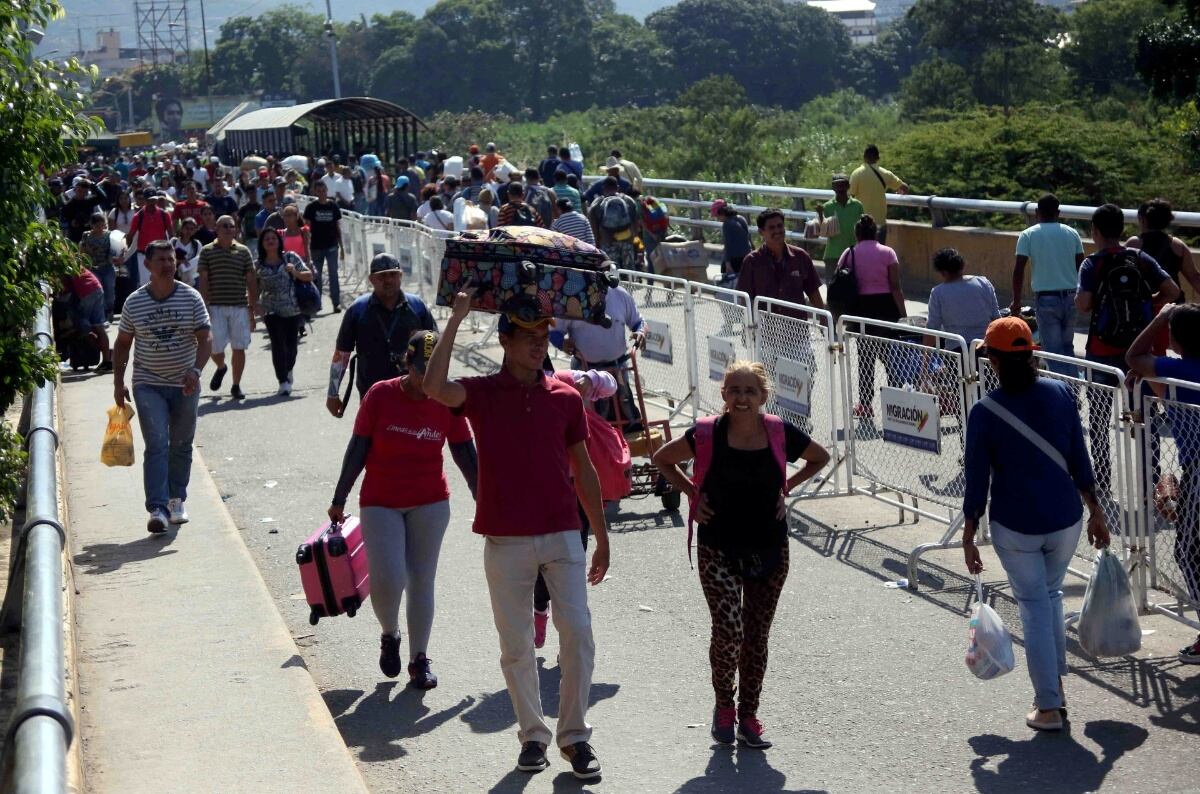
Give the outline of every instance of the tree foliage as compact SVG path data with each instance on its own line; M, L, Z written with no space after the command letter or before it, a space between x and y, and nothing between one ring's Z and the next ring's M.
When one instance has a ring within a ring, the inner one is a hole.
M679 88L716 74L730 74L745 90L750 100L757 104L794 108L820 94L839 86L840 63L847 64L851 48L849 36L841 22L824 11L799 3L782 0L686 0L655 12L646 18L646 27L653 31L672 56L673 86Z
M45 301L41 282L56 282L62 275L79 270L81 254L70 245L56 227L39 220L38 209L50 199L41 171L53 171L73 160L73 147L63 136L86 137L93 127L81 114L83 103L77 82L89 76L75 60L55 63L32 59L32 45L23 33L28 26L43 27L62 10L54 0L25 0L21 3L0 3L0 132L5 144L0 150L0 175L5 187L0 193L0 413L7 409L17 396L57 376L57 357L52 350L39 352L29 331L33 320ZM0 514L4 513L18 462L9 449L0 450ZM0 433L0 444L10 447L12 437Z

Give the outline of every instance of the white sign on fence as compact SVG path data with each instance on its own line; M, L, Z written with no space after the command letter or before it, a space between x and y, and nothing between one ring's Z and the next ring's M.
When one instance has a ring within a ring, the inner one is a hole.
M651 360L669 364L673 364L673 357L670 327L666 323L647 319L645 323L646 333L646 343L643 356Z
M708 367L710 380L723 381L725 373L729 365L736 357L734 346L732 341L728 339L714 336L708 336Z
M882 424L884 441L936 454L940 454L940 421L937 397L926 393L883 386L880 391L883 414Z
M806 417L811 415L810 395L812 378L810 367L806 364L779 356L776 360L776 399L780 406L796 414Z

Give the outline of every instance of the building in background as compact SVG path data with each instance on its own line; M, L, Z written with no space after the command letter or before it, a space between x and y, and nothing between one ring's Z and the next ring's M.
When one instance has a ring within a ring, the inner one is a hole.
M916 0L875 0L875 18L878 29L882 29L886 25L902 17L910 8L916 4ZM1037 2L1057 8L1068 13L1088 0L1037 0ZM815 5L818 3L809 3Z
M808 0L808 5L824 10L839 19L846 28L850 36L852 44L863 45L875 42L877 33L876 3L869 0Z
M79 54L80 61L86 65L94 65L98 68L100 79L116 75L139 64L139 51L135 48L121 47L121 33L114 29L96 31L97 46L95 50L86 51Z

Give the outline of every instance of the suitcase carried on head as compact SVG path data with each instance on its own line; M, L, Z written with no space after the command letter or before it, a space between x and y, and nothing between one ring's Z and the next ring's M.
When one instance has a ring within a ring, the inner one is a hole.
M327 522L298 547L296 557L300 570L302 585L310 610L310 623L316 625L320 618L337 616L344 613L353 617L369 595L369 572L366 551L358 518L347 516L343 524L337 525Z
M605 313L607 292L612 280L607 256L594 246L570 236L538 227L508 226L492 230L486 237L469 233L447 240L436 301L438 305L451 306L456 292L466 291L473 295L472 308L482 311L580 320L609 327L612 323Z

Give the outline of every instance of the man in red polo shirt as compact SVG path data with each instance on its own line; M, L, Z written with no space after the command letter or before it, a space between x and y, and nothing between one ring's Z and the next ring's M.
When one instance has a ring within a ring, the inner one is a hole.
M541 367L548 348L549 318L526 322L502 315L498 334L506 356L500 373L449 381L448 369L457 329L470 310L469 295L458 293L451 316L427 366L424 385L427 395L469 418L477 442L479 463L474 531L485 536L484 564L501 650L501 665L519 724L518 738L522 744L517 769L534 773L548 767L545 749L553 737L577 778L588 779L600 776L600 764L590 745L591 728L586 721L595 650L585 584L602 582L608 568L609 546L599 482L585 446L588 433L582 400L575 388L545 375ZM560 638L560 705L556 736L543 719L530 606L537 574L541 573L553 600L553 619ZM591 566L585 573L586 555L580 533L579 505L583 507L596 541Z

